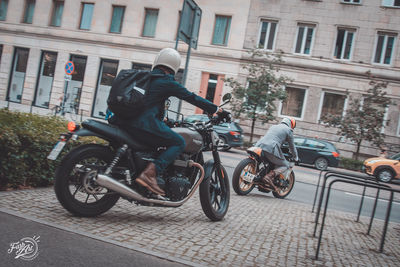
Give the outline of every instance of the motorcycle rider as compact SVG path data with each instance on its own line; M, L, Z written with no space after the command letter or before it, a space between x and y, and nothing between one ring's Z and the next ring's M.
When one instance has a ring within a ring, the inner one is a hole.
M153 78L144 99L146 108L139 116L132 119L113 118L113 124L116 124L127 131L135 140L148 146L156 148L161 147L167 147L154 161L149 163L142 173L137 177L135 181L158 195L165 195L165 191L161 189L157 183L157 174L161 174L162 172L185 148L185 142L183 138L168 127L163 120L165 109L165 102L170 96L174 96L186 101L204 110L209 114L218 113L223 116L228 113L209 101L191 92L174 80L174 76L179 69L181 61L181 56L175 49L169 48L163 48L156 57L153 64L152 69L152 74L164 74L164 76Z
M292 118L286 117L282 119L280 124L275 125L271 126L265 135L254 145L263 149L264 155L271 163L275 165L275 169L266 174L262 179L263 182L269 184L276 191L276 187L273 183L273 178L278 175L288 170L290 166L288 161L285 158L281 149L282 143L287 142L289 146L289 149L294 158L296 162L299 161L298 154L296 148L294 144L293 131L296 126L296 121Z

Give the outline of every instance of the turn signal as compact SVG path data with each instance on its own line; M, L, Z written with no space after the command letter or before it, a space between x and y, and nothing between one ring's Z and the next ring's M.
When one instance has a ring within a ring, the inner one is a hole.
M339 153L335 152L332 152L332 154L335 158L339 157Z
M230 133L230 135L236 136L241 134L238 132L232 131L228 132Z
M79 129L79 126L74 123L76 122L70 121L67 126L68 130L71 132L73 132Z

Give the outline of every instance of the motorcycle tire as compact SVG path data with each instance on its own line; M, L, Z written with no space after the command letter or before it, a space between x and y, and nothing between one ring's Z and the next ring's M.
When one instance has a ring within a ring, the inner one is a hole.
M251 167L251 173L255 175L257 174L256 166L256 162L252 159L250 158L246 158L239 162L239 163L235 169L233 174L232 181L232 186L235 192L239 195L246 195L250 193L253 189L255 185L253 184L255 183L249 183L243 180L242 176L244 175L244 171L249 171L249 170L245 168L249 166Z
M230 196L229 181L228 175L225 169L222 165L213 164L211 172L205 172L210 174L208 177L204 177L204 179L200 185L199 192L200 196L200 200L203 211L208 218L213 221L221 221L227 213L229 205L230 200Z
M289 176L290 182L288 188L287 187L284 191L280 191L278 192L274 191L272 192L274 196L274 197L282 199L289 195L292 190L294 186L295 180L295 176L293 170L290 174L290 178Z
M118 194L111 192L107 189L94 184L89 184L88 173L96 174L95 169L102 170L112 161L114 153L107 147L95 144L89 144L80 146L72 150L64 157L56 171L55 178L55 183L54 187L57 198L64 208L74 215L85 217L91 217L99 215L111 209L116 203L120 197ZM89 194L88 190L92 190L93 194Z

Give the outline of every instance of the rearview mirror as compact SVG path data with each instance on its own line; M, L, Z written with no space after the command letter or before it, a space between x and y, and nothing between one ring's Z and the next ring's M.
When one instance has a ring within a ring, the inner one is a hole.
M225 96L224 94L222 99L225 103L225 101L230 101L232 97L231 93L226 93Z

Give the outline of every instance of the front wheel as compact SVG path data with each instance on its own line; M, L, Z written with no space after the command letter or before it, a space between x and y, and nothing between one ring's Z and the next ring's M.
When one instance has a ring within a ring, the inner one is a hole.
M86 217L91 217L99 215L107 211L115 205L119 198L118 194L98 185L94 180L97 174L104 172L107 166L112 161L113 153L109 148L101 145L90 144L77 147L66 155L57 169L55 177L55 191L57 198L63 207L74 215Z
M223 219L228 210L230 198L229 179L227 173L225 169L222 165L218 165L214 164L210 173L208 177L204 177L204 179L200 186L199 192L200 194L200 199L202 208L206 216L213 221L219 221Z
M293 188L295 181L295 176L293 171L292 171L287 179L285 178L283 174L280 174L280 176L276 178L275 179L277 185L277 191L273 191L273 193L274 197L282 199L289 195Z
M390 182L393 178L394 176L391 170L387 168L385 168L380 170L376 173L376 177L379 181L384 182Z
M239 162L239 163L235 169L233 174L232 181L232 186L235 192L239 195L246 195L252 191L255 185L254 184L247 181L245 181L244 176L248 174L256 175L257 173L256 163L253 159L249 158L246 158Z

